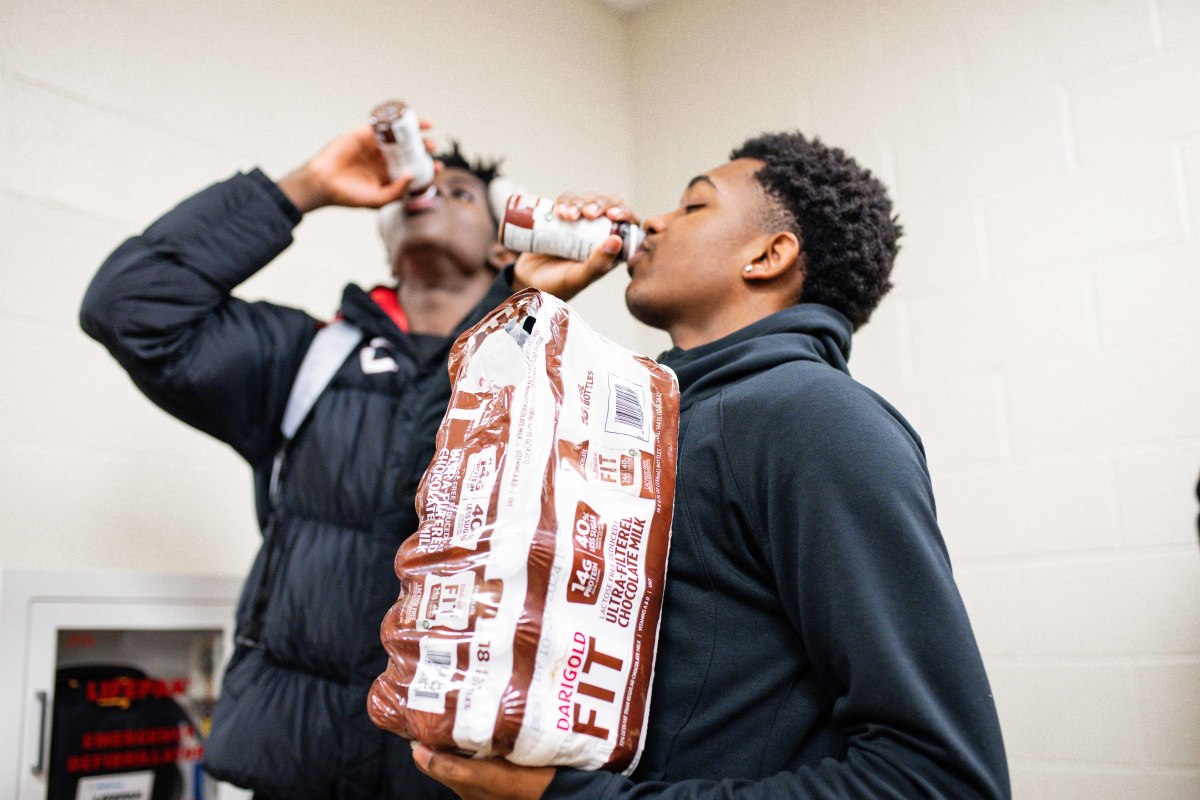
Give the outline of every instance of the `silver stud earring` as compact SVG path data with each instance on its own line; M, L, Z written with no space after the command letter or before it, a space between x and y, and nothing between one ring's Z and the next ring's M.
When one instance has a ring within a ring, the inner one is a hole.
M748 273L752 272L754 268L752 264L747 264L744 268L744 273Z

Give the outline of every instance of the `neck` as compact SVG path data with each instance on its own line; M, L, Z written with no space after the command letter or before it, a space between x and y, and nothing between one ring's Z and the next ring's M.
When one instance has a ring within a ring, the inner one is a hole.
M483 298L495 277L494 271L486 267L470 272L463 271L457 264L444 260L440 263L423 262L417 265L410 260L397 265L395 272L398 278L397 297L408 319L412 333L447 336L454 332L462 320Z
M686 350L701 346L720 339L776 313L789 305L773 300L767 301L755 300L715 313L702 313L695 319L682 319L664 327L675 347Z
M712 325L696 326L685 324L681 324L672 327L667 330L673 346L683 350L687 350L704 345L722 338L740 329L744 325L732 325L722 326Z

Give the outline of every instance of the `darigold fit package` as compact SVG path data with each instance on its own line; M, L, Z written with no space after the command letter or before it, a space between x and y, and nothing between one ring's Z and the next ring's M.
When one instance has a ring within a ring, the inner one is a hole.
M594 334L562 301L531 289L513 296L456 342L448 363L454 392L437 437L437 452L420 485L417 500L421 526L396 555L401 594L381 626L390 664L371 689L367 707L377 725L434 747L482 756L501 756L521 765L552 765L631 772L640 754L649 698L672 517L678 424L678 388L672 371Z

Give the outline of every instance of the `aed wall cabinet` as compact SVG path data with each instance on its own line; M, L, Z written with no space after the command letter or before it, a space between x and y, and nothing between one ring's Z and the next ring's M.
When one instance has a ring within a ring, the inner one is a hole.
M212 780L202 772L203 748L224 665L232 651L234 613L241 580L235 577L103 572L78 572L0 568L0 796L26 800L102 800L116 796L130 800L248 800L250 793Z

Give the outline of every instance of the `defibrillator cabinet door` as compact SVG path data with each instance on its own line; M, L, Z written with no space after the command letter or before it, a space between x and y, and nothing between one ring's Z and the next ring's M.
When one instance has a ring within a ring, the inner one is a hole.
M233 607L227 602L206 598L193 602L126 602L38 600L30 603L21 725L19 800L98 800L115 796L145 800L233 800L249 796L202 774L203 744L219 687L221 667L232 650Z

